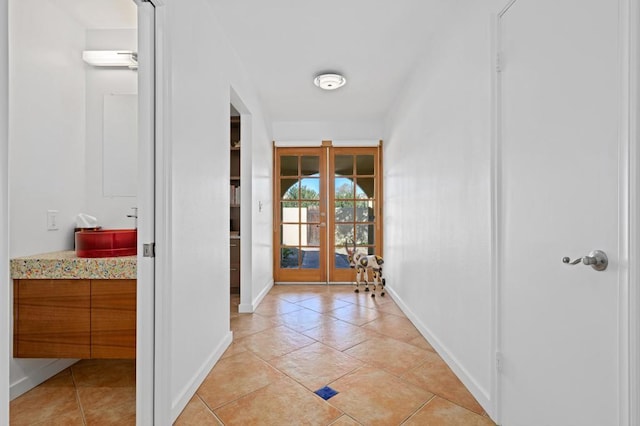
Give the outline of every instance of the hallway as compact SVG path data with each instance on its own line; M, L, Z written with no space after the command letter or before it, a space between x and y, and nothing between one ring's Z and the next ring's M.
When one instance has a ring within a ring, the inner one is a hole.
M274 286L254 314L237 314L239 297L231 296L231 325L234 335L234 342L213 369L178 419L175 425L254 425L308 424L313 425L417 425L478 426L493 425L481 407L397 306L390 296L372 298L368 292L353 293L353 286L295 285ZM312 392L327 386L339 393L325 402Z

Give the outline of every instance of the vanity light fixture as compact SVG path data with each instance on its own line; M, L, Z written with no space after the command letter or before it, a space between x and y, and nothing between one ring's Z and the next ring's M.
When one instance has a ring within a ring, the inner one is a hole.
M137 53L132 51L108 51L105 50L101 51L83 51L82 57L84 61L93 66L102 67L127 67L134 70L138 68Z
M334 90L340 88L346 84L346 78L340 74L334 73L324 73L316 76L314 80L314 84L322 89L327 90Z

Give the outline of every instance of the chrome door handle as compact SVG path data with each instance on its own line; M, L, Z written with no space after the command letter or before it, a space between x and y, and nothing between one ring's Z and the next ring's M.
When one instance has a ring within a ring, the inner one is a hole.
M608 263L608 259L606 253L600 250L594 250L587 255L581 258L578 258L573 261L568 257L564 257L562 260L564 264L575 265L581 262L585 265L591 265L593 269L599 271L603 271L607 269Z

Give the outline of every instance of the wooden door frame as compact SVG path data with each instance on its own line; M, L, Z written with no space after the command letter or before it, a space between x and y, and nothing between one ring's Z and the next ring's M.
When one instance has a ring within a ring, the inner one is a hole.
M318 144L294 144L286 143L280 146L274 141L272 153L273 157L272 162L274 171L272 188L273 204L273 265L274 283L302 283L302 280L291 281L283 280L279 273L279 240L280 212L279 205L280 195L276 184L279 178L278 159L279 154L284 149L296 154L296 150L321 149L324 163L321 167L328 174L328 178L321 180L321 185L325 186L326 200L321 205L325 213L326 231L324 235L326 251L321 260L326 264L321 268L322 280L309 282L332 284L350 283L354 280L343 281L329 281L329 278L335 275L332 259L330 255L336 246L329 232L333 225L333 220L330 210L334 204L329 201L329 195L333 188L333 178L334 168L330 166L329 156L336 151L351 152L355 150L362 150L373 153L377 156L376 161L375 181L376 189L376 206L374 207L376 219L376 255L383 256L384 240L383 221L383 203L384 199L383 184L383 141L379 140L374 143L362 143L334 142L329 140L325 140ZM327 241L328 237L332 241Z

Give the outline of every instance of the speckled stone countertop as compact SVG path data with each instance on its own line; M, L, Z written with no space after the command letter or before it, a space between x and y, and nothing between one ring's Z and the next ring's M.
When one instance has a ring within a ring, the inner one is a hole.
M131 256L96 258L78 258L75 251L60 251L10 259L11 279L136 279L137 267L137 256Z

